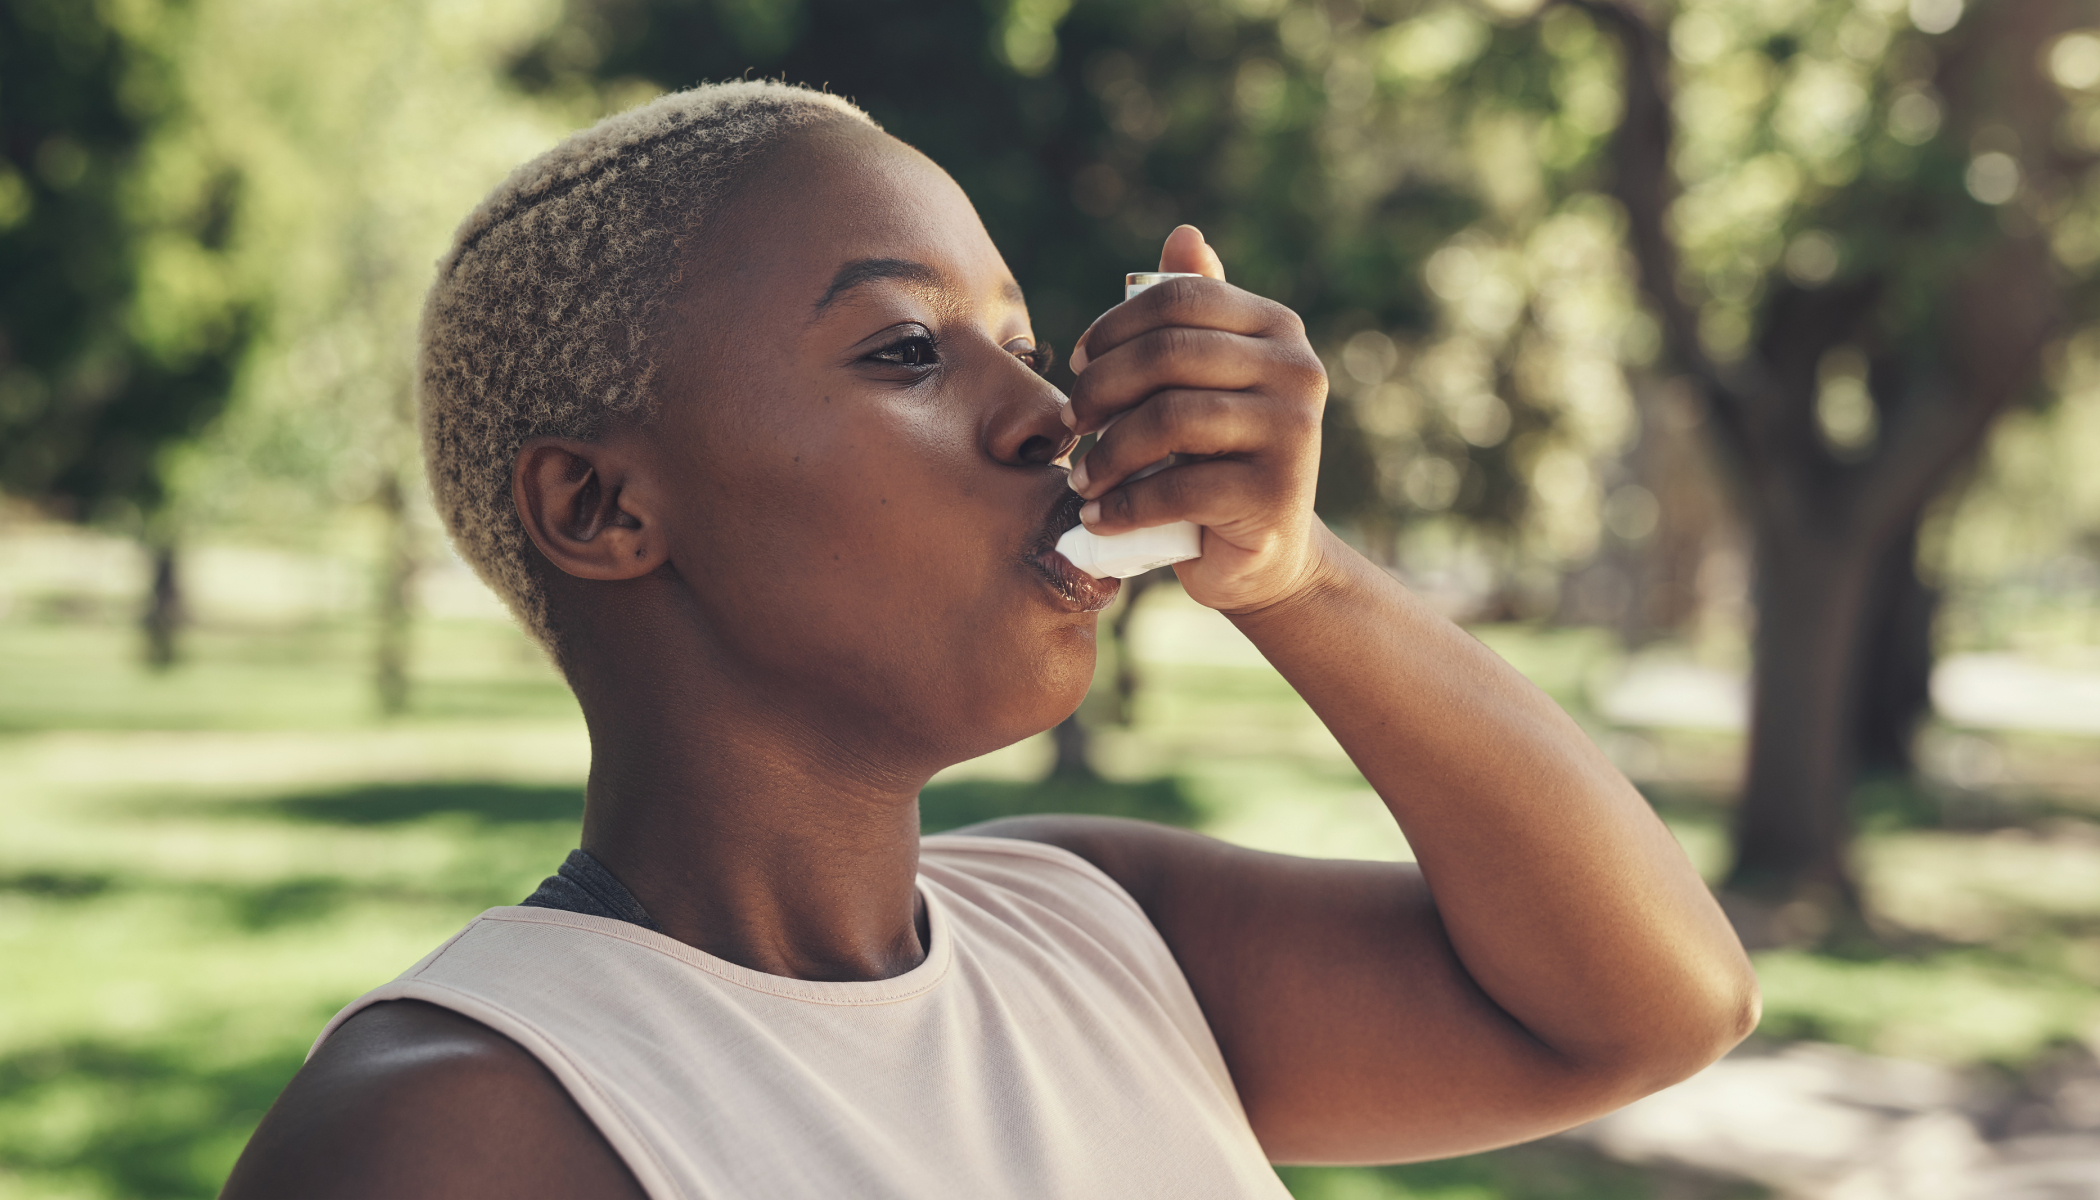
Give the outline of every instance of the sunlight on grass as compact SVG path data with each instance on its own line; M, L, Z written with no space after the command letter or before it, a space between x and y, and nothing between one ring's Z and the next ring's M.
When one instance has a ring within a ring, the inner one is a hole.
M2052 1044L2092 1034L2100 1010L2091 988L2075 981L2019 969L1961 953L1947 953L1916 961L1853 962L1785 950L1755 956L1766 1004L1761 1031L1770 1036L1831 1041L1882 1054L1949 1064L1992 1061L2014 1066L2029 1060Z
M157 676L137 667L131 631L123 625L0 620L0 705L0 961L35 964L0 989L0 1197L208 1197L329 1013L400 971L487 906L516 902L573 846L589 749L573 702L541 657L508 625L451 619L423 630L412 711L384 720L371 709L362 632L353 626L200 633L184 666ZM1101 691L1088 702L1104 785L1039 785L1051 752L1041 736L942 773L924 796L928 829L1043 809L1116 813L1187 824L1246 845L1299 854L1393 860L1412 855L1378 799L1313 715L1229 625L1168 587L1147 599L1133 726L1114 727ZM1947 1060L2014 1060L2090 1024L2100 853L2074 835L1976 837L1903 831L1878 837L1867 850L1876 896L1945 937L2026 932L2016 951L1954 948L1907 961L1845 962L1792 953L1763 956L1768 1030ZM1645 1173L1551 1145L1379 1171L1310 1168L1286 1173L1300 1200L1622 1200L1662 1194ZM1608 646L1592 634L1515 627L1484 630L1482 640L1576 703ZM1725 811L1706 798L1657 800L1693 860L1711 879L1725 863Z

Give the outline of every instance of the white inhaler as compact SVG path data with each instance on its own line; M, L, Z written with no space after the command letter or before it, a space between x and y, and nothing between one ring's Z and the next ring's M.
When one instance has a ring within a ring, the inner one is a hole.
M1055 549L1078 569L1096 578L1129 578L1153 569L1201 557L1201 528L1188 520L1111 535L1097 535L1082 526L1075 526L1060 538ZM1125 301L1168 279L1203 277L1196 272L1143 272L1126 274ZM1141 479L1173 465L1181 459L1178 454L1129 474L1125 482Z

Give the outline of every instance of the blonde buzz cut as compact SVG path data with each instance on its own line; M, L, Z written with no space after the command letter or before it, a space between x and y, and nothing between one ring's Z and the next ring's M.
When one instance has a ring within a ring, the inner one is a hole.
M647 421L655 410L657 324L675 295L706 280L690 278L689 250L747 164L789 134L830 119L875 122L851 102L825 93L767 80L705 85L667 95L596 123L514 171L459 227L425 303L420 332L419 399L424 450L436 508L463 557L508 605L525 629L561 661L562 647L543 581L548 565L528 538L513 500L512 468L523 441L541 435L591 440L616 421Z

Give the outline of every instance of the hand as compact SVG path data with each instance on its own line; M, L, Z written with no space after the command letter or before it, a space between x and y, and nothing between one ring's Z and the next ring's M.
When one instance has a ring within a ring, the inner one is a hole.
M1187 519L1203 527L1202 557L1174 567L1186 591L1199 602L1237 616L1266 609L1313 585L1327 539L1312 536L1317 523L1312 510L1327 378L1295 312L1225 283L1221 260L1194 227L1183 225L1168 235L1159 270L1201 273L1205 278L1164 281L1102 315L1080 339L1070 364L1079 375L1067 413L1078 432L1102 432L1094 447L1073 467L1073 488L1089 500L1080 517L1088 528L1105 535ZM1129 475L1174 453L1195 459L1128 483Z

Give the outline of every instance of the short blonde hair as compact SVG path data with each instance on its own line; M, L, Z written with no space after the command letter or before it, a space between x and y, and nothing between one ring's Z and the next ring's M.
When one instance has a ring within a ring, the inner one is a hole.
M616 419L646 420L655 411L653 335L666 306L685 284L688 249L745 165L784 136L827 119L873 120L839 96L773 82L743 80L670 94L599 122L514 171L460 226L425 303L420 334L420 407L427 468L438 510L462 554L532 635L561 658L541 573L546 566L526 535L513 500L511 473L522 441L537 435L592 439Z

